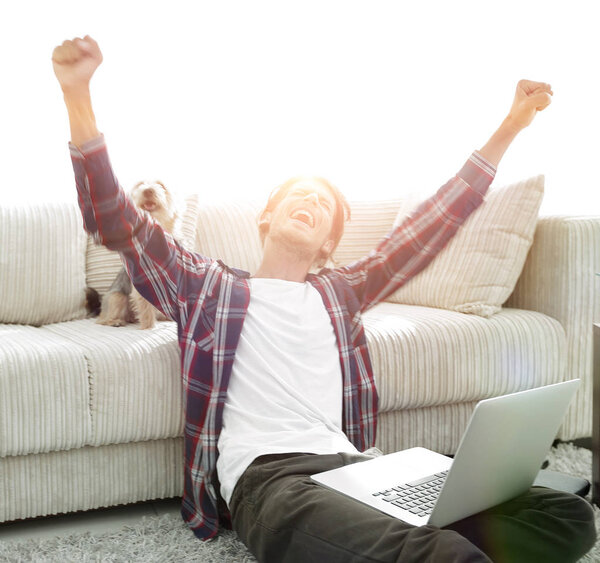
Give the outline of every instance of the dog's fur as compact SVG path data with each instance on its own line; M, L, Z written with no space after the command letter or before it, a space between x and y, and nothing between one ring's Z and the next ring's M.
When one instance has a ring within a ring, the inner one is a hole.
M165 316L140 295L132 284L124 267L119 273L102 300L100 315L96 323L118 327L139 320L140 329L148 329L154 327L156 320L169 320ZM177 217L172 195L162 182L155 181L153 182L139 182L131 189L130 196L137 207L147 212L168 232L173 234Z

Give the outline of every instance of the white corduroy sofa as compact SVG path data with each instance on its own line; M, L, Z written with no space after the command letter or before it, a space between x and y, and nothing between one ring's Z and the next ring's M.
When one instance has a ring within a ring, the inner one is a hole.
M182 406L176 326L164 321L151 330L139 330L135 324L120 328L101 326L85 316L84 290L87 285L105 292L120 265L118 256L92 244L83 230L78 208L74 205L42 204L24 207L0 207L0 522L178 495L182 494ZM594 272L600 270L600 217L546 217L534 220L516 237L521 247L517 261L516 289L504 286L501 301L513 294L501 309L476 302L461 306L425 306L418 300L446 299L451 283L432 270L439 291L420 287L418 279L406 293L376 306L363 317L381 400L377 444L385 452L421 444L443 453L454 453L474 405L480 399L575 377L584 381L559 435L566 440L591 435L591 322L600 314L598 299L594 294ZM188 198L182 231L189 245L234 267L253 271L259 263L261 249L255 220L260 207L249 202L202 206L195 197ZM352 219L335 257L339 264L347 262L368 251L406 209L405 201L354 203ZM465 242L459 239L448 259L456 264L456 253ZM450 269L439 256L442 272ZM486 240L475 228L474 239ZM468 265L458 264L459 277Z

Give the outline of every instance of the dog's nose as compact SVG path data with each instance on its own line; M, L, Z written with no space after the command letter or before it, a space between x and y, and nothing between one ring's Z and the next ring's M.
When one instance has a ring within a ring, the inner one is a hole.
M143 190L143 195L146 197L150 197L154 195L154 189L152 188L147 188Z

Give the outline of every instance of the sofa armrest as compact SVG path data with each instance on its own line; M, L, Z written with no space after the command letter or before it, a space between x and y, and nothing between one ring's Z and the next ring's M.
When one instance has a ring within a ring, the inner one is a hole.
M566 331L568 352L565 378L582 378L582 385L566 418L560 435L564 439L591 436L592 418L592 323L600 320L600 279L595 274L600 271L600 217L579 217L556 216L540 218L536 229L533 244L514 292L506 303L506 307L533 310L544 313L558 320Z

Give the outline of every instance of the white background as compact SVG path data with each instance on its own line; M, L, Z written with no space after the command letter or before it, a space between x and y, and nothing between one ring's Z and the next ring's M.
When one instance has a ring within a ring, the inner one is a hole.
M0 114L0 161L2 165L2 202L76 199L67 144L69 133L66 113L50 62L53 48L67 38L89 34L99 42L105 58L91 85L98 127L106 136L115 172L125 188L144 178L159 178L180 194L199 192L204 199L265 198L272 188L299 172L325 176L351 199L387 198L407 194L425 198L455 173L473 149L481 147L507 114L519 78L548 81L555 91L553 102L513 144L501 164L495 186L542 173L547 177L543 214L600 214L598 172L600 109L600 21L596 1L430 1L410 2L336 0L270 1L196 1L58 0L51 2L4 2L0 19L0 51L2 74Z

